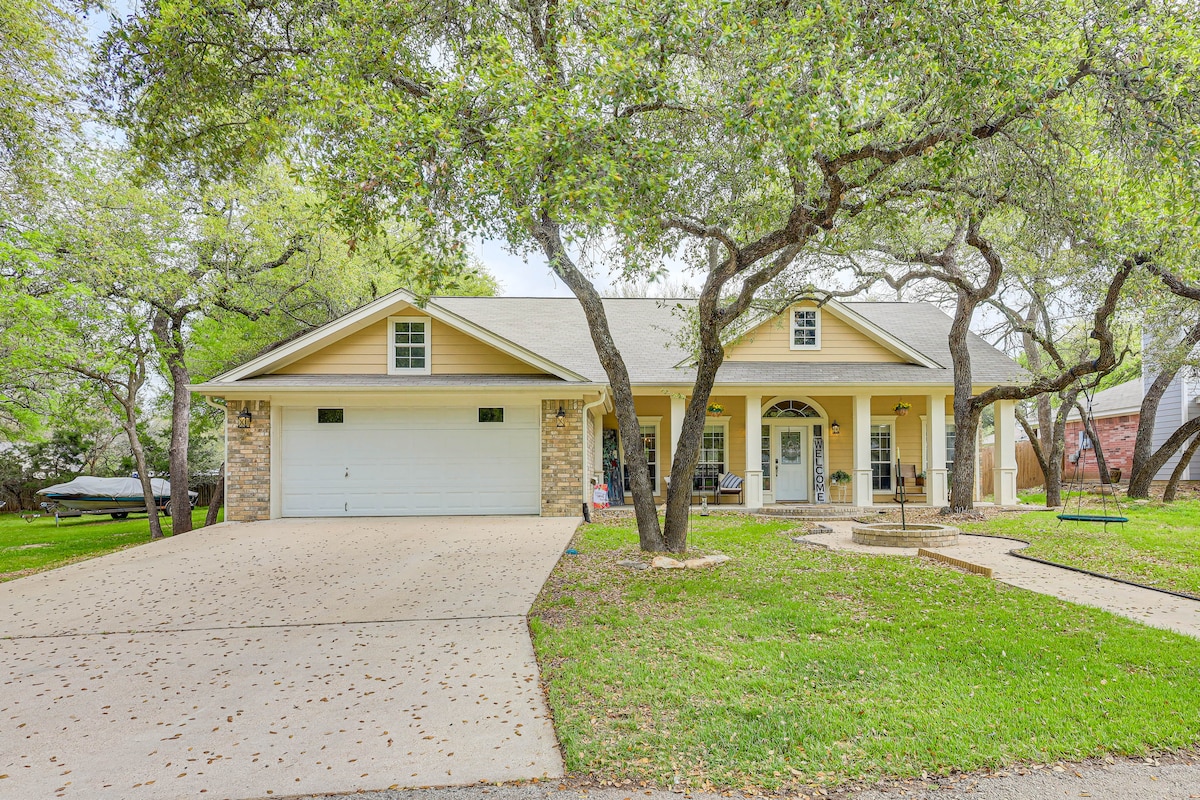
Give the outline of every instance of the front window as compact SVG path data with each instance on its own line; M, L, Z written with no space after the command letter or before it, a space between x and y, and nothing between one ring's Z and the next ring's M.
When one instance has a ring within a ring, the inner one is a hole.
M647 464L649 480L653 491L657 494L659 490L658 478L659 466L657 441L658 427L656 423L641 422L639 426L640 438ZM630 476L626 466L623 478L626 492L632 491Z
M945 457L947 470L953 470L955 455L956 435L954 423L947 423L946 428L946 450Z
M872 478L872 490L877 491L890 491L892 487L892 457L893 447L891 426L886 424L872 424L871 429L870 441Z
M764 424L761 429L762 473L763 491L771 491L771 471L770 467L771 455L771 427Z
M393 323L392 362L393 371L400 373L414 373L429 374L429 339L428 322L424 320L398 320Z
M804 309L793 311L792 338L792 349L819 349L819 318L817 309Z
M726 434L725 427L721 425L707 425L703 433L699 461L694 479L694 488L701 492L715 492L719 481L719 475L725 472L726 446Z

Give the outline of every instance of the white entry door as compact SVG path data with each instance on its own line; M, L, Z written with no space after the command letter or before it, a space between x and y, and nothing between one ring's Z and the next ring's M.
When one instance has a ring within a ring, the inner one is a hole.
M807 445L809 428L791 428L777 427L777 450L778 454L775 497L777 501L794 502L807 500L810 472L808 447Z

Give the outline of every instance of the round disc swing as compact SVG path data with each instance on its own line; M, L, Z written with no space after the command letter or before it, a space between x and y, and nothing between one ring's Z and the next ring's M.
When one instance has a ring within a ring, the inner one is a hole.
M1068 488L1068 503L1072 491L1076 492L1077 508L1075 513L1064 513L1057 515L1060 526L1062 521L1092 522L1102 523L1106 526L1110 523L1127 523L1129 518L1122 515L1119 501L1114 488L1112 495L1114 508L1112 514L1109 513L1107 493L1101 489L1102 511L1098 514L1083 513L1082 505L1084 468L1086 463L1086 454L1094 448L1084 446L1089 430L1095 431L1094 418L1092 414L1092 395L1081 383L1081 389L1086 401L1086 413L1081 419L1084 424L1079 448L1076 454L1073 476ZM1068 506L1064 504L1064 512Z

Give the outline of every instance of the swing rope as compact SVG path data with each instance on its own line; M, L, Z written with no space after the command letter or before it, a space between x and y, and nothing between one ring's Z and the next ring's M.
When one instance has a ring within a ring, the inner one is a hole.
M1063 521L1100 522L1107 526L1110 522L1123 524L1129 520L1123 515L1115 488L1111 489L1114 513L1110 515L1108 507L1108 494L1101 485L1102 510L1100 514L1083 513L1082 503L1084 491L1083 484L1087 452L1094 449L1094 442L1092 447L1084 448L1084 440L1090 441L1089 431L1096 431L1092 407L1092 394L1080 379L1080 389L1086 401L1086 408L1081 416L1082 434L1079 447L1076 454L1072 479L1069 485L1067 500L1064 504L1065 512L1069 503L1072 491L1076 491L1077 507L1075 513L1064 513L1057 515L1060 527Z

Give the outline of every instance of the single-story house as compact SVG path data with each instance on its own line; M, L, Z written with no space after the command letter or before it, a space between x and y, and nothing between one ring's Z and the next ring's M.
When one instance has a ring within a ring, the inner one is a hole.
M1096 392L1091 398L1090 409L1094 431L1099 439L1108 469L1121 469L1122 479L1127 481L1132 471L1133 452L1140 419L1140 407L1143 397L1143 379L1139 378ZM1099 469L1092 444L1085 432L1077 409L1068 414L1064 437L1064 479L1068 482L1078 474L1081 479L1099 480ZM1085 408L1089 407L1087 398L1080 396Z
M198 393L225 400L227 412L226 519L240 521L292 516L467 514L578 515L596 483L624 480L619 464L631 443L619 441L608 379L597 358L580 305L572 298L436 297L422 306L406 291L396 291L194 388ZM896 463L928 475L918 501L943 506L954 455L949 318L934 306L918 303L833 301L820 305L807 301L749 320L728 346L710 402L724 408L706 422L694 493L711 497L718 474L733 473L744 478L744 505L845 502L864 507L894 502ZM603 302L614 337L627 363L657 501L661 503L695 369L680 340L690 300L608 299ZM1013 403L998 403L995 501L1008 505L1016 502ZM978 337L970 336L976 391L1017 378L1018 365ZM839 470L853 478L832 492L828 477ZM903 402L912 408L902 417L894 409Z

